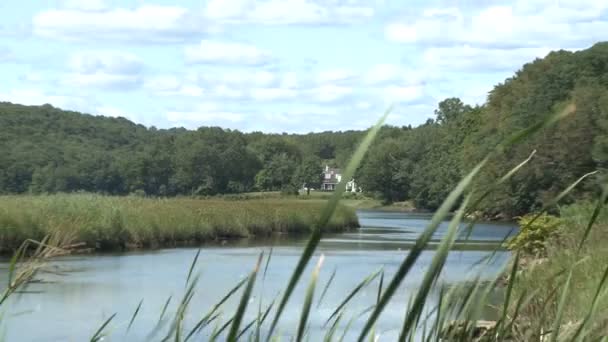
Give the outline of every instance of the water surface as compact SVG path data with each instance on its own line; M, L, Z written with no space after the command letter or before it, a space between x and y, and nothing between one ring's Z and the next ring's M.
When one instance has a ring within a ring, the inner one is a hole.
M185 282L191 262L198 249L182 248L130 253L64 257L52 263L52 269L62 274L44 273L40 278L51 283L31 285L28 290L36 292L16 297L5 307L3 330L8 341L81 341L90 339L101 323L111 315L118 313L110 326L112 334L104 341L132 341L161 340L161 333L150 339L149 335L158 320L162 307L169 296L173 296L167 314L173 314L185 289ZM326 255L320 277L317 296L324 287L333 270L337 270L336 276L323 301L319 306L315 300L310 319L311 340L318 340L324 322L342 300L363 278L382 268L386 274L385 286L407 254L409 248L429 222L430 215L363 211L358 213L362 228L351 232L328 236L323 239L312 263L317 261L320 254ZM212 307L231 288L251 271L261 251L268 251L273 245L273 253L266 276L259 277L244 325L248 323L257 311L261 299L263 309L284 288L300 254L306 237L273 239L268 241L241 241L203 247L195 273L200 273L200 279L186 319L186 328L190 327ZM506 251L493 252L506 235L513 233L513 225L493 223L476 224L466 241L459 242L456 249L450 253L439 282L446 284L458 284L480 273L483 279L493 279L506 264L510 255ZM408 300L419 285L425 270L430 263L435 251L431 248L424 252L381 317L377 329L383 342L395 340L402 322ZM288 305L279 325L279 331L288 336L296 331L303 299L304 288L308 282L311 266ZM362 290L348 307L348 317L361 313L376 302L377 281ZM237 295L222 309L224 321L228 319L238 303ZM126 328L133 312L142 298L143 306L128 335ZM359 318L352 326L353 333L360 331L365 320ZM448 226L445 221L433 238L440 240ZM208 336L204 332L193 340L205 340ZM437 301L437 293L431 293L431 302ZM348 335L347 340L354 340L355 335ZM6 281L5 270L0 280Z

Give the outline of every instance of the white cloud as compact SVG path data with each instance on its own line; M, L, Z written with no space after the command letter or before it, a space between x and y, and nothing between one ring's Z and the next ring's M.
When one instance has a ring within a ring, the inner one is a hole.
M420 98L423 96L423 88L420 86L390 86L383 88L382 93L384 100L389 103L411 102Z
M372 66L363 73L362 80L364 85L375 87L398 84L413 85L418 85L438 78L438 71L434 66L422 65L416 68L394 64L381 63Z
M388 40L403 43L413 43L439 39L450 41L459 38L462 33L462 27L464 24L464 17L457 8L450 8L448 9L428 9L424 11L420 17L411 23L409 21L405 22L396 22L388 24L385 30L385 35Z
M389 82L393 82L402 79L404 72L403 68L397 65L391 64L378 64L373 66L366 72L364 76L364 80L366 84L374 85Z
M16 103L26 105L37 105L50 104L56 107L68 110L88 111L89 106L89 101L82 97L73 95L69 96L65 95L51 94L38 89L13 89L5 93L0 93L0 101Z
M372 108L373 106L373 104L367 101L359 101L355 103L355 108L361 110L368 110Z
M4 62L11 61L13 60L14 56L12 52L9 48L1 46L0 47L0 62Z
M279 77L276 73L263 70L258 70L250 68L239 70L221 70L221 72L203 72L194 74L192 78L201 83L208 85L214 85L221 84L233 87L251 86L260 87L269 87L277 84Z
M233 99L243 99L245 95L244 91L240 89L221 84L216 86L212 89L212 95L222 98Z
M300 79L296 72L288 72L284 74L283 74L280 81L280 86L283 88L293 89L298 87L300 83Z
M46 79L46 78L42 73L33 71L28 71L20 76L19 79L26 82L35 83L40 83Z
M231 1L219 0L209 0L204 11L207 18L227 23L253 23L269 25L312 24L338 24L349 23L372 17L375 13L372 7L343 4L330 4L312 0L268 0L264 1L246 0Z
M120 74L139 74L143 68L143 62L135 55L118 51L87 51L73 54L68 61L68 66L75 72L83 73L87 74L91 73L102 72Z
M97 73L87 74L81 74L75 73L69 74L63 78L62 83L68 86L77 87L92 87L110 90L123 90L136 88L140 86L142 82L141 78L136 75L132 75L110 74L102 72Z
M143 62L134 55L116 51L89 51L85 52L80 52L72 55L68 62L68 67L73 71L63 78L62 83L69 86L80 87L94 87L108 89L131 89L140 86L142 82L141 74L143 69Z
M129 42L154 43L173 43L191 40L207 30L202 17L191 14L187 8L175 6L143 5L134 9L119 8L100 11L93 11L78 9L54 9L41 12L34 16L32 24L34 34L44 37L69 40L91 41L106 40Z
M62 3L64 8L71 9L87 11L99 11L107 9L107 6L103 0L64 0Z
M342 68L338 68L336 69L331 69L322 71L317 74L317 82L319 83L344 82L353 80L357 75L351 70L346 69Z
M344 99L345 98L353 93L353 89L349 87L333 85L334 84L327 84L314 88L311 92L314 100L321 102L332 102Z
M272 88L260 88L252 89L250 93L252 99L258 101L272 101L292 99L298 96L298 92L294 90L283 88L276 87Z
M157 76L146 80L143 87L145 88L155 95L162 96L182 96L199 97L204 94L204 89L195 84L185 83L177 79L177 77L169 75Z
M588 44L602 38L599 30L608 28L608 20L602 15L608 8L608 2L587 0L573 1L538 0L534 1L520 0L509 6L489 6L477 9L467 16L457 8L443 9L426 9L420 17L389 23L384 30L387 39L396 42L436 45L455 44L469 44L475 46L508 48L519 47L538 47L559 42L562 47L574 47Z
M464 46L444 47L436 47L427 49L423 54L422 59L424 64L435 69L440 69L448 71L459 71L478 72L485 73L495 71L512 71L520 67L525 63L545 56L552 50L549 48L530 48L502 49L480 48L463 45Z
M239 113L224 110L220 105L213 103L204 103L196 106L193 110L179 111L167 111L167 120L174 123L177 122L187 122L193 124L214 124L217 122L226 122L235 123L240 122L244 119L244 115Z
M202 40L199 45L185 47L185 58L188 63L230 64L245 65L261 65L271 62L272 58L269 52L248 44L227 42L223 42L207 40Z

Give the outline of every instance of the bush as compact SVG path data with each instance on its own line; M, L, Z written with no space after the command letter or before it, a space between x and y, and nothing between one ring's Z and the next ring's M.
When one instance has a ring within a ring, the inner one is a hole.
M520 230L518 234L507 241L506 246L509 250L515 250L534 255L540 255L545 254L546 243L550 238L554 236L563 223L563 220L557 217L544 213L535 220L534 219L538 214L529 214L519 218L518 222L520 227Z

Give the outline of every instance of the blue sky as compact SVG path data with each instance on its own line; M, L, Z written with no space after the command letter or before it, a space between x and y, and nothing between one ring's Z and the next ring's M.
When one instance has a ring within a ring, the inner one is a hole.
M482 103L493 86L511 75L525 63L556 49L578 50L608 38L608 0L525 0L505 1L483 0L450 1L356 0L240 0L174 1L46 0L42 1L4 1L0 3L0 100L33 105L48 103L61 108L108 116L123 116L142 124L161 128L176 127L219 126L247 131L286 132L362 129L371 125L390 103L396 104L388 123L399 125L419 125L432 115L437 103L447 97L457 96L469 104Z

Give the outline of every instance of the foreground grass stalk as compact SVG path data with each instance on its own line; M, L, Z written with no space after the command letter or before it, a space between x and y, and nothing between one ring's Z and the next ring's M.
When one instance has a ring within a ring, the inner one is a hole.
M262 252L258 258L258 260L252 272L249 277L247 284L236 312L233 318L232 324L226 341L236 341L238 336L240 325L246 310L255 282L263 257L264 253Z
M300 321L297 332L296 341L301 342L304 336L305 331L308 320L309 315L314 294L318 278L319 272L324 260L324 255L321 255L317 264L313 271L309 285L307 290L306 295L303 306Z
M339 183L332 196L326 205L318 222L313 228L312 232L293 273L289 281L283 296L279 304L274 318L269 329L268 336L272 336L278 322L289 299L305 268L317 247L321 239L323 230L336 210L339 201L346 188L346 183L353 177L365 154L374 140L392 108L389 108L381 118L365 137L355 152L343 174L341 183Z
M448 197L433 216L431 222L417 240L405 259L400 266L385 290L378 304L366 323L359 336L358 341L363 342L363 341L386 306L407 274L415 263L419 256L429 243L434 233L456 202L472 181L474 177L484 165L487 159L475 167L456 187L448 196Z
M449 252L455 241L460 224L471 196L468 196L462 203L460 208L450 223L446 234L436 251L430 266L425 273L424 278L412 305L411 309L407 313L400 335L399 340L404 342L411 332L423 311L427 296L431 288L439 276L447 258Z

